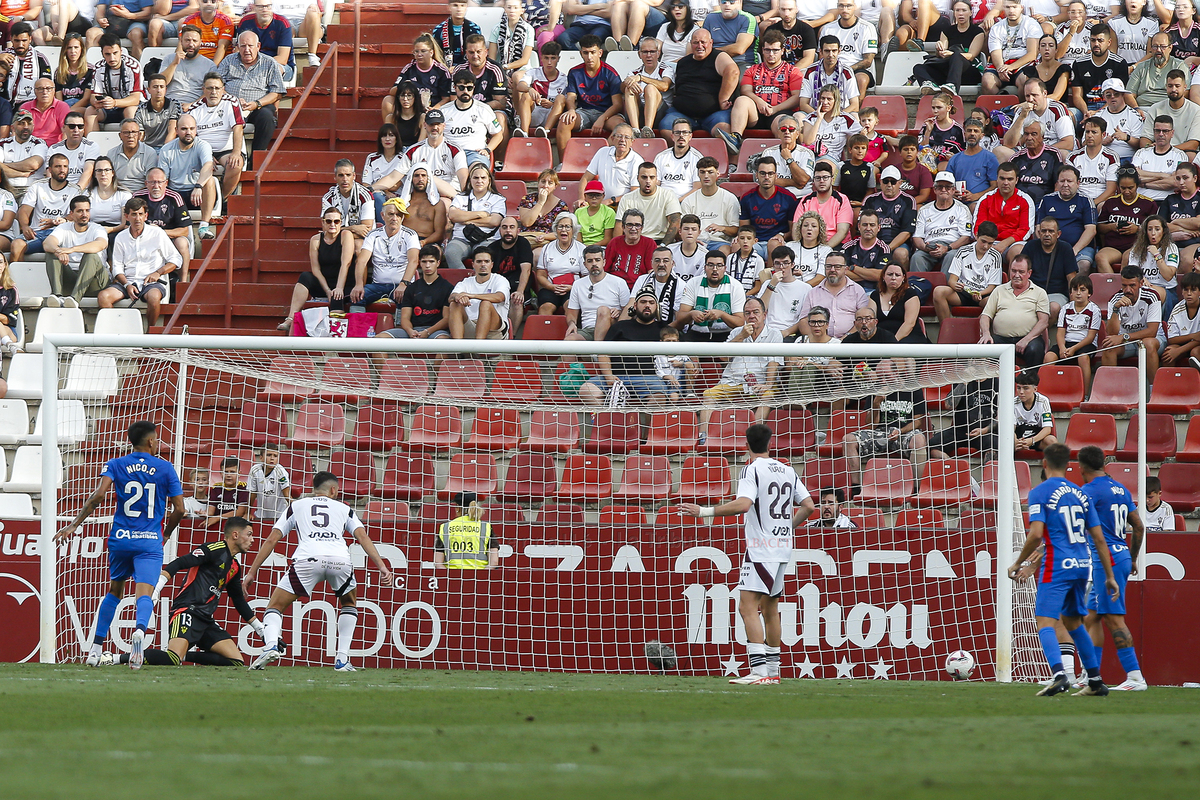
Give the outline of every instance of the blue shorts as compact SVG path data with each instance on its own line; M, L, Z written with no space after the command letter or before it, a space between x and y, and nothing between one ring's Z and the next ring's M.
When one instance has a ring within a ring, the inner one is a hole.
M163 564L163 548L160 540L157 536L153 539L137 540L115 540L110 538L108 542L110 573L110 580L124 581L133 575L136 583L155 585L159 578Z
M1124 615L1126 611L1126 587L1132 567L1132 559L1127 548L1119 552L1113 552L1113 571L1120 593L1117 600L1113 600L1105 588L1103 577L1104 573L1103 566L1098 559L1093 559L1092 570L1093 580L1087 596L1086 608L1099 614Z
M666 112L659 123L659 130L671 130L675 121L681 119L689 121L695 130L701 128L711 134L716 125L720 123L730 124L731 118L731 110L719 110L699 119L690 117L671 107Z
M1095 262L1096 249L1092 246L1087 246L1080 251L1076 256L1077 260L1085 260L1091 262Z
M35 236L33 240L29 240L26 248L25 253L31 255L33 254L44 253L44 241L48 236L54 232L55 228L48 228L38 229L34 231Z
M1079 576L1064 579L1060 578L1049 582L1038 583L1035 607L1035 616L1046 617L1058 619L1062 616L1084 617L1087 613L1086 601L1087 591L1087 576L1080 570L1074 570Z
M670 390L664 380L656 375L624 375L619 378L624 383L631 393L639 399L645 399L648 395L658 393L666 395L670 395ZM602 376L598 376L587 381L603 391L607 391L609 387Z

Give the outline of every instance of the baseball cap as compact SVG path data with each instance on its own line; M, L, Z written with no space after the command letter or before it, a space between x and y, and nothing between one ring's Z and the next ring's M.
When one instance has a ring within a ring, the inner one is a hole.
M900 172L896 166L892 165L884 168L881 175L881 180L885 180L889 178L900 180L901 176Z
M425 115L425 122L427 125L432 124L441 124L445 122L443 113L438 109L429 109Z
M14 121L24 118L33 119L33 116L30 110L22 108L15 112L13 118Z
M956 178L952 172L943 170L937 173L935 177L935 183L942 182L947 182L952 184L956 182Z
M584 190L585 194L594 193L598 193L603 194L605 191L603 183L598 180L591 180L586 185Z
M1111 90L1123 94L1127 92L1124 82L1118 78L1107 78L1101 85L1101 92Z

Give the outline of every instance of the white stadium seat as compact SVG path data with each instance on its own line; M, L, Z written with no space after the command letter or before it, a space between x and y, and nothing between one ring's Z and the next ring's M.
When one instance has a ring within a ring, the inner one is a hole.
M468 7L466 14L467 19L472 21L479 25L482 34L485 38L490 40L493 29L499 24L504 12L503 7Z
M31 495L26 493L0 493L0 518L8 519L17 518L35 518Z
M112 309L100 309L97 313L96 320L93 331L96 334L143 334L143 315L141 311L135 308L114 308Z
M39 312L33 341L27 345L26 349L35 352L41 352L44 339L47 333L85 333L82 310L75 308L46 308Z
M642 62L639 54L635 51L616 51L608 53L605 60L611 66L615 69L623 80L638 71L642 66Z
M8 385L7 398L41 399L43 392L43 379L42 358L41 354L23 353L17 353L12 356L6 380Z
M115 357L104 355L77 354L72 357L69 367L65 387L58 395L64 399L91 400L105 399L117 393L120 387L120 380Z
M924 53L900 51L889 53L883 67L883 72L875 90L877 94L889 95L920 96L920 85L906 85L908 80L912 78L914 66L923 62L925 57Z
M72 399L58 400L57 412L58 418L57 423L59 444L76 444L86 439L87 435L87 416L82 400ZM26 437L27 443L41 445L43 438L43 412L47 404L43 403L39 407L35 422L33 433Z
M17 444L25 441L29 433L29 411L26 401L22 399L7 398L0 400L0 444Z
M9 270L20 298L22 308L33 309L41 308L46 297L53 294L44 263L22 261L10 265Z
M160 59L162 63L165 63L168 57L172 56L175 52L175 47L145 47L141 55L140 61L144 74L148 62L152 59L156 58ZM148 78L148 75L143 76Z
M42 447L38 445L25 445L18 448L12 462L11 478L3 487L5 492L21 492L40 495L43 489L42 474ZM57 485L61 487L62 481L62 471L60 463L57 470Z

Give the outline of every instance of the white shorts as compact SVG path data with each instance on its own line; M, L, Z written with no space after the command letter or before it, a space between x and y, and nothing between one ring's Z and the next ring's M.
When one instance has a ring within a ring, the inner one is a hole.
M352 562L336 557L325 556L299 559L293 562L280 580L278 588L307 600L320 582L324 581L335 596L340 597L356 588Z
M741 567L739 583L736 589L750 591L776 598L782 596L787 562L771 563L757 563L746 557Z

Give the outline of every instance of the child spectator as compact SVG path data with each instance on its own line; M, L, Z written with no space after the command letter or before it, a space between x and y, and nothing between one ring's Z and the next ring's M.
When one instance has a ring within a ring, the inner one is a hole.
M875 187L875 174L871 164L866 162L871 140L862 134L855 134L849 138L847 145L848 160L840 167L838 189L850 199L852 207L861 208L862 202L870 190Z
M756 294L760 284L759 275L766 267L764 259L756 252L757 240L755 229L752 225L743 225L739 229L732 251L727 258L726 272L734 280L740 282L746 291L747 296Z
M1090 392L1091 380L1091 356L1098 350L1096 342L1101 326L1101 311L1091 300L1093 288L1090 276L1077 274L1070 282L1071 302L1063 305L1058 315L1056 341L1045 356L1045 364L1061 359L1075 358L1082 372L1085 386L1085 396Z
M1178 287L1181 299L1170 312L1164 325L1160 327L1158 336L1161 349L1161 363L1171 366L1182 366L1187 362L1200 370L1200 360L1194 354L1200 342L1200 273L1187 272L1178 279Z
M604 202L605 194L603 183L597 179L586 183L584 194L585 205L575 210L575 215L580 227L580 241L585 245L608 245L614 234L616 218L615 211L612 206Z
M887 137L875 131L879 118L878 110L874 107L867 107L858 113L860 124L862 128L861 134L868 139L868 147L865 159L877 169L881 169L889 154L891 147L896 143L891 141L895 137Z
M677 401L681 398L695 398L694 383L699 367L688 355L659 355L654 358L656 372L669 387L668 400ZM680 339L678 329L667 326L660 331L660 341L666 343L678 343Z
M278 520L286 511L291 501L290 492L291 484L289 475L286 469L279 465L280 448L273 444L267 444L261 451L261 462L253 464L250 470L248 486L249 494L249 504L255 519L270 521Z
M1146 494L1142 518L1147 532L1160 531L1176 531L1175 514L1170 504L1163 501L1161 483L1159 478L1150 476L1146 478L1145 490Z
M1017 396L1015 400L1015 450L1034 450L1043 451L1048 446L1057 442L1054 432L1053 417L1049 400L1036 390L1039 383L1037 370L1027 370L1018 375L1016 379Z

